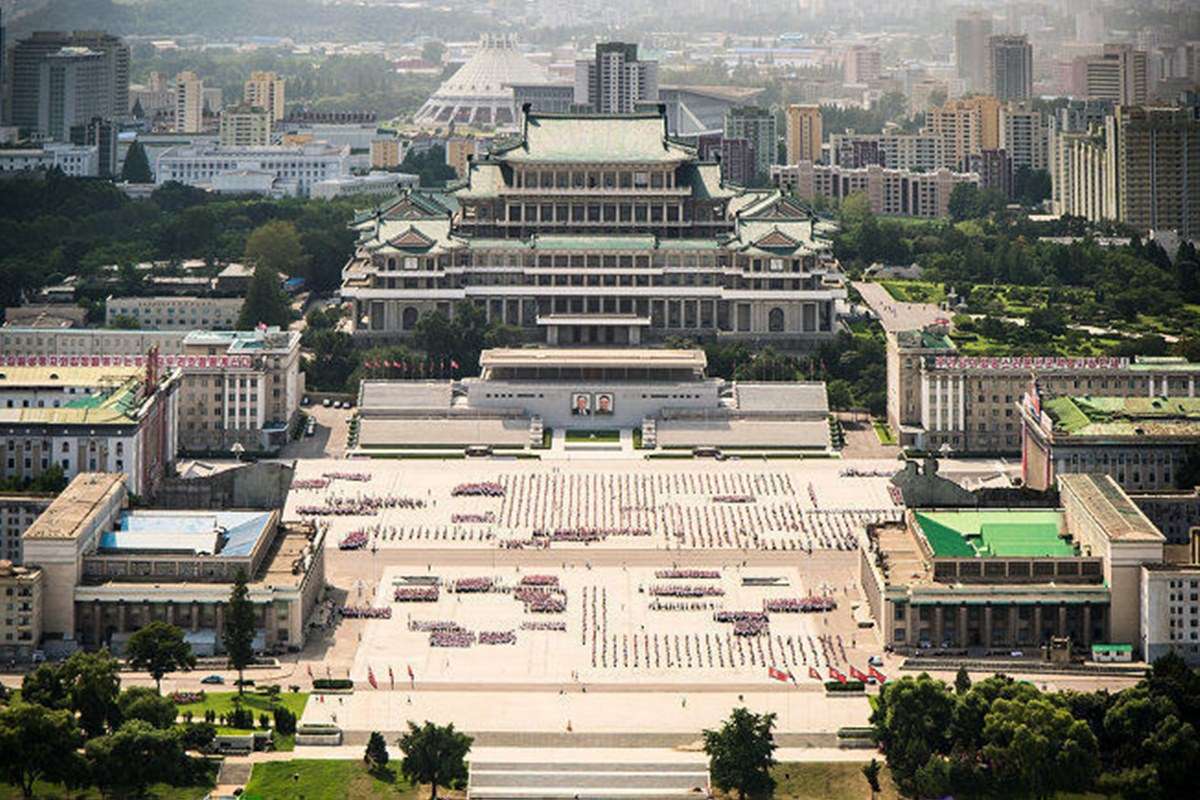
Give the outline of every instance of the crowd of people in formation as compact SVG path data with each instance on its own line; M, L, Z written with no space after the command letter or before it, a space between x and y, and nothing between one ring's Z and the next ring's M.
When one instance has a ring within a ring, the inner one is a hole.
M725 595L725 590L719 586L699 584L652 584L649 589L649 594L658 597L683 597L687 598L716 597ZM640 586L639 592L645 591Z
M484 513L452 513L451 518L452 524L489 524L495 522L495 516L493 512L489 511Z
M656 570L654 578L667 580L672 579L700 580L715 579L720 579L721 576L719 570L695 569L686 569L673 568Z
M898 487L892 484L888 484L888 490L889 494L895 506L903 506L904 504L902 492Z
M369 535L367 531L363 530L355 530L350 532L339 542L338 546L340 550L358 550L366 548L369 542Z
M478 643L482 645L515 645L517 641L517 637L515 631L483 631L478 634Z
M566 622L561 620L548 621L544 620L527 620L520 623L520 630L535 631L566 632L567 628Z
M343 618L354 619L391 619L392 615L392 607L350 606L339 607L338 612Z
M302 516L375 516L385 509L420 509L426 507L426 500L409 496L360 494L352 496L336 495L325 499L324 505L309 504L298 506L297 513Z
M649 603L648 610L653 611L702 611L715 610L720 608L719 602L692 601L688 602L682 601L663 601L656 599Z
M716 495L711 498L714 503L724 503L739 504L756 502L757 498L753 495L737 494L739 495Z
M452 648L467 648L473 645L477 639L475 632L467 630L455 624L451 627L440 627L430 632L429 643L431 647Z
M424 585L422 586L399 586L394 588L393 598L395 602L437 602L440 598L440 588L436 585Z
M327 479L323 478L314 478L310 479L294 479L290 485L290 489L294 491L319 490L327 488L331 482Z
M472 496L501 497L505 495L505 488L499 483L492 481L482 482L465 483L459 484L452 489L451 496L457 497L462 496Z
M320 478L297 479L292 481L290 488L294 490L306 491L311 490L320 490L328 488L336 480L360 483L372 481L372 475L368 473L331 471L323 473Z
M675 669L698 668L724 669L773 666L788 668L803 666L828 667L848 664L841 636L770 633L764 621L758 633L737 634L736 625L756 625L757 619L751 616L739 620L723 633L677 633L640 632L606 635L592 642L591 665L596 668Z
M831 611L837 608L836 600L830 596L810 596L798 598L770 598L763 601L764 611L771 613L815 613Z

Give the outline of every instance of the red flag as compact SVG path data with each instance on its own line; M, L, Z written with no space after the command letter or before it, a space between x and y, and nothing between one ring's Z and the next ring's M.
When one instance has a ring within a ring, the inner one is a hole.
M455 360L452 359L450 363L451 369L455 370L459 369L459 363Z
M776 680L784 682L788 682L788 674L773 667L769 667L768 672L769 677Z
M847 679L845 675L836 669L831 666L829 669L829 673L831 678L835 679L841 683L847 683Z
M368 681L374 689L378 689L378 686L376 678L370 666L368 668Z
M877 670L874 666L869 666L868 671L869 675L877 680L881 684L886 683L886 676L882 673Z
M857 680L861 682L866 682L867 676L856 668L851 665L849 669L850 676Z
M820 674L814 667L810 666L808 671L810 677L817 680L821 680Z

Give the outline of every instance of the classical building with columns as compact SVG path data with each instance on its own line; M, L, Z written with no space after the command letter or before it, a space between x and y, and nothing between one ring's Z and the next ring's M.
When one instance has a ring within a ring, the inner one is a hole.
M1200 387L1200 364L1175 357L1049 357L1027 356L994 357L961 355L944 327L932 326L928 329L887 333L888 420L904 446L961 453L1018 454L1022 448L1021 401L1034 378L1043 397L1095 395L1151 398L1156 397L1195 398Z
M1059 479L1061 507L1044 509L909 509L903 522L867 526L866 546L861 550L860 573L868 603L887 644L901 652L932 649L1023 650L1030 656L1053 637L1070 637L1075 647L1086 651L1093 643L1139 643L1141 639L1140 586L1142 566L1163 563L1165 538L1110 477L1101 475L1068 475Z
M23 536L26 563L43 571L42 632L48 651L63 652L80 647L108 646L119 653L132 632L154 620L181 626L197 654L220 652L225 608L237 572L245 572L258 630L254 645L260 652L303 646L308 621L324 582L324 534L307 523L281 523L278 510L184 510L130 509L125 475L89 472L76 477Z
M518 137L497 144L488 155L472 161L465 183L444 194L411 192L356 219L357 250L343 271L342 298L353 303L353 333L362 339L397 340L412 334L422 313L438 310L449 316L458 302L471 301L483 309L489 320L521 328L528 339L549 344L637 345L676 336L735 338L805 349L833 337L838 329L836 304L847 296L842 276L832 258L829 226L814 219L804 207L772 190L748 190L722 182L719 164L700 161L695 149L670 139L663 114L594 115L584 116L529 112Z

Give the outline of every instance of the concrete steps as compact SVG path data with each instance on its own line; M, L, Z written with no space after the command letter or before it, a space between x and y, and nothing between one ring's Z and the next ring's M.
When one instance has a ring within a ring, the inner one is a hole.
M471 762L468 796L472 800L630 800L670 800L674 798L706 796L709 786L708 770L704 763L607 762L588 763L539 761L535 762Z

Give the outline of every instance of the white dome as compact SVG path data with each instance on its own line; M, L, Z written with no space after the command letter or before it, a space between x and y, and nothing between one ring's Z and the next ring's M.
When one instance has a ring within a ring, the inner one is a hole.
M428 99L414 117L416 123L429 126L454 124L483 127L515 124L516 115L511 84L547 82L548 77L543 68L533 63L517 50L515 38L484 35L476 53Z

